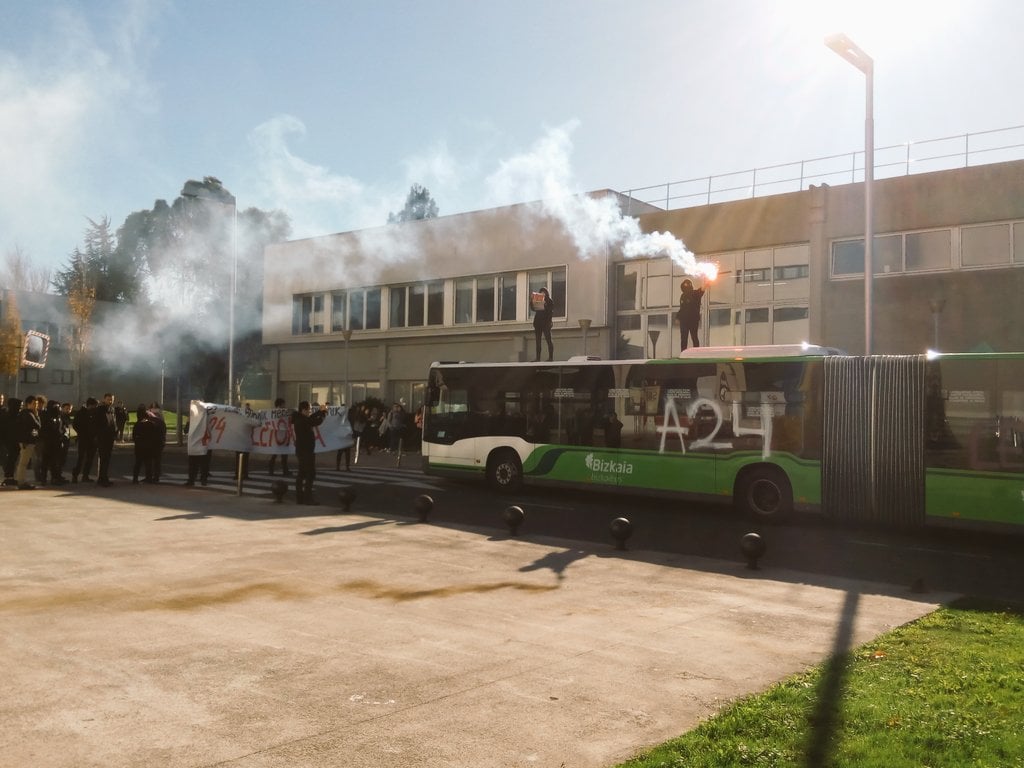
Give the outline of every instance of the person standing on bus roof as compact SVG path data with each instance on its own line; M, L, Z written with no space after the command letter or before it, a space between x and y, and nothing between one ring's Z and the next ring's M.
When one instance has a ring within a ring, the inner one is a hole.
M681 284L681 291L679 302L678 318L680 329L680 335L681 351L686 351L688 344L688 336L692 340L694 348L700 346L698 335L701 316L701 303L706 290L702 287L696 290L691 280L685 278Z
M548 350L548 361L553 361L553 345L551 333L553 321L553 302L546 287L541 287L538 293L543 296L542 300L538 299L533 303L534 315L533 323L535 336L535 362L540 361L542 335L546 341Z

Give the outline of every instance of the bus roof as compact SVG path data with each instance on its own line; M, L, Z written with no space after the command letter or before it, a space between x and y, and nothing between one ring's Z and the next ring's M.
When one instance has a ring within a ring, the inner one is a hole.
M589 356L576 356L567 360L544 362L493 362L461 361L434 361L430 367L452 366L503 367L538 367L623 364L662 363L670 364L678 360L697 361L773 360L798 357L817 358L833 355L844 355L848 354L835 348L806 344L777 345L725 346L692 348L682 352L675 358L635 359L605 359Z

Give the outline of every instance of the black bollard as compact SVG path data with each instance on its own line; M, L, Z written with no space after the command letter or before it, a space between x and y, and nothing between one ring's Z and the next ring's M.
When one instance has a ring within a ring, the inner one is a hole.
M429 495L424 494L419 496L415 499L413 507L418 516L419 522L427 522L429 516L432 510L434 501Z
M503 518L509 530L512 537L517 536L519 528L525 517L525 512L521 507L513 505L506 508L503 512Z
M752 532L746 534L742 537L740 545L741 551L747 561L747 569L758 570L758 561L764 554L766 550L766 543L759 534Z
M626 542L632 534L632 523L626 518L620 517L612 520L610 524L610 533L617 543L616 549L622 551L626 550Z
M274 503L282 503L284 497L287 491L288 486L283 480L277 480L272 482L270 487L271 493L274 499Z
M343 512L349 512L356 496L355 489L351 486L343 486L339 488L337 496Z

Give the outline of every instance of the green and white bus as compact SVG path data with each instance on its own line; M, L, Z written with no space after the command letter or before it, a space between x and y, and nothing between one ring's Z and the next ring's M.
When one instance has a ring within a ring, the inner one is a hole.
M604 361L586 357L551 363L435 363L430 367L423 432L424 470L437 476L484 478L500 491L514 491L524 483L661 495L678 500L725 500L757 519L781 519L795 510L813 510L835 519L864 520L905 527L939 524L1024 531L1024 353L849 356L827 347L794 346L697 348L670 359Z

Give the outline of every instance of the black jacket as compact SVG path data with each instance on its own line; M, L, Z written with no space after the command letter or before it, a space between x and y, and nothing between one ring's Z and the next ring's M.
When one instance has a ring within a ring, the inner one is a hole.
M41 422L37 414L24 408L18 415L16 420L15 427L16 440L20 444L36 444L39 439L41 427Z
M315 428L324 421L327 414L327 409L322 409L309 415L305 415L298 411L293 412L291 417L295 438L295 454L305 453L310 454L315 452Z

